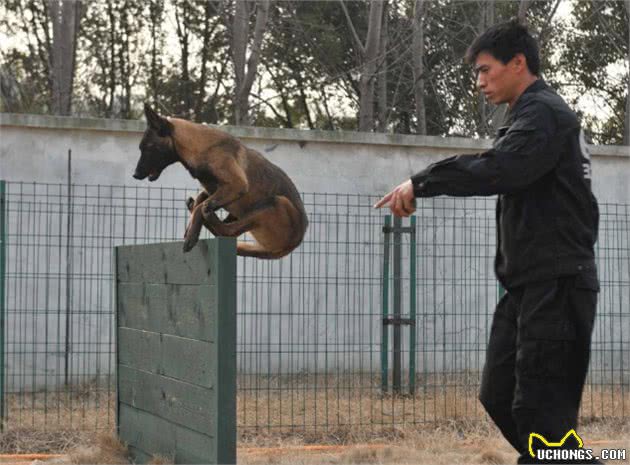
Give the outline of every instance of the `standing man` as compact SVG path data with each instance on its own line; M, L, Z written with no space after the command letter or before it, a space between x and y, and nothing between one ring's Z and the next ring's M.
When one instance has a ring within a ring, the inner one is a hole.
M474 65L477 86L490 103L510 105L506 123L498 132L491 149L479 154L454 156L429 166L398 186L379 201L375 209L388 204L393 214L405 217L415 212L415 197L497 195L497 246L494 271L506 291L495 310L480 391L480 401L505 437L520 454L518 463L539 463L529 452L528 441L531 433L538 433L549 441L558 442L576 425L581 397L589 362L591 337L599 287L594 255L598 226L598 206L591 190L591 164L582 129L574 112L540 77L540 62L537 42L516 19L493 26L475 39L466 54L467 61ZM566 441L564 448L576 448L575 441Z

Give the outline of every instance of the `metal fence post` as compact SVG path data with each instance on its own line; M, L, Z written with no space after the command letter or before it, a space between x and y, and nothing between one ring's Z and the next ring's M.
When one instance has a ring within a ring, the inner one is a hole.
M6 296L5 292L6 286L6 258L5 254L6 248L6 184L4 180L0 180L0 431L4 431L5 413L6 408L5 403L5 315L6 311L5 304Z
M381 354L382 385L383 391L387 392L388 370L388 326L393 324L393 357L392 392L398 394L402 393L402 348L401 325L407 325L411 326L409 335L410 339L409 346L409 389L412 394L415 390L415 339L416 335L415 324L416 313L415 274L416 259L415 254L415 217L410 218L410 227L403 227L401 217L395 217L391 227L391 216L387 216L383 227L384 239L384 254L382 292L383 312ZM402 233L410 233L410 308L407 317L403 318L401 309L402 305ZM393 234L393 302L392 315L388 313L388 306L389 288L390 234Z
M409 356L409 394L414 396L415 390L416 364L416 288L416 217L411 215L410 220L411 233L410 231L410 285L410 303L410 319L412 323L410 327Z
M401 302L402 254L401 246L402 238L401 230L402 224L402 218L395 216L394 221L393 254L393 316L395 321L399 321L401 317ZM402 381L401 358L401 329L400 324L395 324L393 331L393 372L392 389L394 393L400 393Z
M66 246L66 304L65 327L64 367L64 384L68 387L70 380L69 376L70 364L70 353L71 347L70 343L71 335L71 314L72 310L71 305L72 267L72 258L73 211L72 180L72 159L71 150L68 150L67 169L67 206L68 210Z
M389 344L388 331L388 325L384 322L388 319L389 311L388 306L389 302L389 245L390 239L389 230L391 227L391 215L386 215L384 223L384 253L383 266L382 289L382 320L381 355L381 379L382 391L385 393L388 389L388 348Z

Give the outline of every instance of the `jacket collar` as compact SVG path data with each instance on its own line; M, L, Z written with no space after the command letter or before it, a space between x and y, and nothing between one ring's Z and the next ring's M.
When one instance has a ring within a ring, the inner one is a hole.
M526 94L540 91L548 88L548 86L542 78L538 78L538 79L528 86L523 92L517 99L517 100L511 109L510 108L509 114L514 114L516 110L520 107L523 101L523 98Z

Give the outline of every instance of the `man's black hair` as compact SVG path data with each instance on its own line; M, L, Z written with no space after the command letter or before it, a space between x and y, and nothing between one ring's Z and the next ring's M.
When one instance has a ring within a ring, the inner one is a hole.
M468 49L465 58L468 63L474 63L478 55L482 52L486 52L506 65L516 54L521 53L525 56L528 68L532 74L539 76L540 68L539 48L536 40L528 31L527 27L519 22L518 18L513 18L505 22L494 25L489 28L475 39Z

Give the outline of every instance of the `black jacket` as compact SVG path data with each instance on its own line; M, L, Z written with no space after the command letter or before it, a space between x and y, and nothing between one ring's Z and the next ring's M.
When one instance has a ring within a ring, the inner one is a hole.
M508 289L529 282L565 275L584 274L593 287L597 287L594 249L598 228L598 211L597 202L591 190L591 170L590 157L579 122L575 114L555 92L539 79L527 88L514 105L507 117L507 125L499 129L491 149L481 154L454 156L431 165L411 177L416 197L430 197L438 195L466 196L499 194L496 211L497 221L497 251L495 261L495 272L502 285Z

